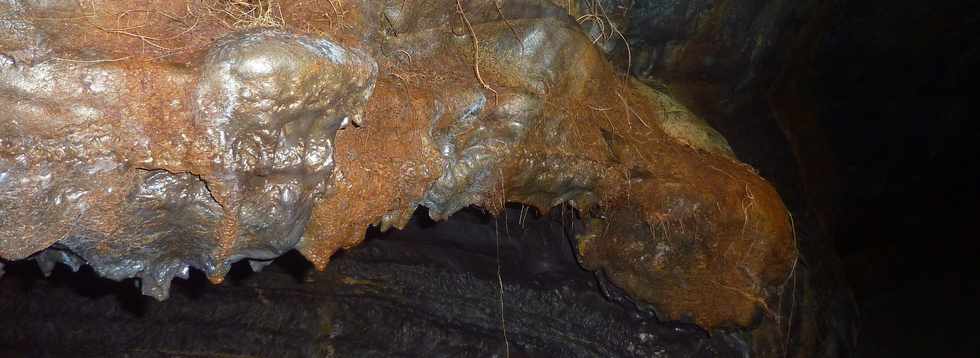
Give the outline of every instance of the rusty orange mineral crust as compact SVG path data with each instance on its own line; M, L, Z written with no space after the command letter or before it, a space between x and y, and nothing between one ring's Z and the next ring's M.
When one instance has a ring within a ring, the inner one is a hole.
M140 277L144 294L167 298L170 280L198 267L219 282L232 262L249 258L255 268L295 247L321 270L335 252L362 242L366 226L402 227L420 204L439 220L471 204L498 211L506 201L523 203L545 210L567 202L589 218L588 232L578 238L580 260L590 269L601 270L633 297L652 305L663 319L690 319L707 328L750 325L767 307L797 257L789 217L777 192L748 166L735 160L723 138L664 95L617 73L562 7L533 2L463 2L464 22L453 0L389 5L381 1L346 2L339 8L305 2L283 2L276 28L260 28L216 8L222 2L131 1L90 8L73 2L2 2L0 28L12 30L0 35L0 157L0 257L11 260L32 257L44 266L89 264L108 278Z

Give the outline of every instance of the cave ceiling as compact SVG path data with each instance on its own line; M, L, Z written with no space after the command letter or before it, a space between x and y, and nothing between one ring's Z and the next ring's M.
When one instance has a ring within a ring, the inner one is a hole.
M437 221L473 205L497 214L510 202L546 210L566 204L579 210L588 227L575 241L581 265L602 272L631 296L653 307L662 319L692 321L704 327L749 326L761 316L774 315L770 306L797 258L790 214L772 185L736 157L722 136L668 95L625 75L609 62L605 44L616 39L616 22L581 4L526 0L489 2L450 1L256 1L34 1L0 0L0 207L0 259L36 261L46 271L59 262L74 268L89 264L99 275L113 279L139 278L143 294L166 300L172 279L197 268L218 284L235 261L248 260L257 268L294 248L322 271L336 251L359 245L368 226L403 228L420 205Z

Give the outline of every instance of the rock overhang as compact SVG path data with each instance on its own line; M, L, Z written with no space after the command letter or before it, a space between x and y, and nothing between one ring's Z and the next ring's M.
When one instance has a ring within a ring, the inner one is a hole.
M31 18L39 14L131 13L127 8L39 7L17 0L6 5L20 18L0 21L14 30L1 38L0 90L11 111L0 116L0 211L0 258L33 258L47 268L59 261L75 268L87 263L107 278L140 277L144 293L165 299L171 278L185 276L189 267L200 269L219 282L231 262L244 259L265 261L295 247L321 269L335 251L361 242L366 226L402 227L419 204L441 219L470 204L500 211L506 202L519 202L545 209L568 202L590 219L589 232L578 240L579 257L586 267L602 271L637 299L652 304L663 319L690 319L706 327L751 325L788 272L796 255L789 216L776 191L749 167L736 161L723 138L665 95L621 76L559 6L517 1L502 3L503 12L492 4L421 3L406 14L373 2L347 5L353 15L345 26L312 29L299 27L237 29L220 26L220 18L187 7L184 16L196 25L167 44L158 43L163 36L131 36L90 18L70 28ZM73 45L59 38L89 30L101 33L105 42ZM316 13L286 6L283 19L310 20ZM124 47L152 42L146 54L115 57ZM167 30L167 19L148 16L146 29ZM162 11L180 12L180 6L157 3ZM193 50L160 56L181 45ZM352 38L350 28L365 32ZM467 30L460 15L473 25Z

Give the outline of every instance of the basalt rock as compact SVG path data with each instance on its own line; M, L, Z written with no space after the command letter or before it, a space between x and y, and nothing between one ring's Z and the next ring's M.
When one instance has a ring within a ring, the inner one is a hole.
M403 230L369 230L365 242L335 258L324 272L316 272L295 252L287 253L259 274L251 274L247 264L234 265L225 284L211 286L199 272L174 282L171 298L159 303L141 296L128 284L101 280L87 268L76 274L57 267L49 278L40 277L27 261L10 264L11 277L0 281L0 315L11 329L0 330L0 356L144 357L201 356L300 357L526 357L737 357L749 354L747 340L736 329L708 333L690 324L657 321L656 316L619 301L623 292L599 280L579 266L568 240L581 227L572 210L554 210L545 217L526 207L509 205L505 214L493 219L480 209L468 208L435 225L420 208Z
M67 2L0 1L0 28L8 29L0 37L0 125L0 257L11 261L32 258L46 268L59 261L75 268L85 263L112 280L138 276L145 294L166 299L171 279L198 268L219 283L233 261L254 260L256 267L294 247L321 270L335 251L360 243L368 226L403 227L419 205L427 207L432 218L440 220L472 204L498 213L510 201L545 209L568 202L590 219L589 232L578 239L579 258L589 269L600 270L638 301L651 304L663 319L689 319L707 328L751 325L777 294L796 256L788 212L773 188L746 165L737 161L723 138L693 116L679 116L670 98L618 73L566 9L541 1L461 2L444 0L326 4L284 1L265 13L238 11L234 2L138 1L97 6Z

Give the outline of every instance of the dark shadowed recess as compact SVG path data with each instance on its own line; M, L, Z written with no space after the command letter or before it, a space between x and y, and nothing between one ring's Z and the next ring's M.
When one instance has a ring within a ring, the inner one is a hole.
M977 357L980 345L973 335L975 327L980 247L976 228L980 213L978 184L980 131L976 123L977 64L980 60L980 3L975 1L803 0L696 1L692 0L637 0L632 16L633 72L663 81L679 98L726 136L740 159L756 167L764 177L773 182L797 218L810 223L799 238L804 264L825 299L812 307L827 307L836 312L855 305L860 316L857 321L825 314L814 315L832 331L843 331L832 322L860 322L857 355L870 357L921 356Z
M976 356L979 346L970 333L953 327L973 326L978 284L976 273L978 199L977 182L978 160L975 106L968 94L977 80L975 65L980 58L980 47L976 38L980 9L975 3L950 1L932 2L850 1L836 5L807 68L809 84L820 127L828 134L829 155L836 164L836 178L823 178L840 184L833 190L833 210L829 226L861 312L861 355L872 357L913 356ZM812 182L820 182L822 173L814 172Z
M88 267L75 274L62 265L47 279L29 261L8 264L6 277L0 281L0 313L4 327L0 331L0 356L126 356L135 357L180 356L260 357L271 356L404 357L471 357L510 356L598 357L667 356L703 357L740 356L748 349L738 332L707 333L690 324L658 322L651 310L642 310L602 278L578 266L569 237L582 226L572 209L556 208L546 215L512 205L497 219L477 209L466 209L444 222L433 223L421 208L406 229L382 233L371 228L366 243L335 256L326 272L317 272L295 251L277 259L261 273L252 273L247 263L238 262L222 285L211 285L199 271L186 280L175 279L171 298L161 303L139 293L134 280L115 282L97 277Z
M979 250L976 222L980 217L977 149L979 134L976 123L976 95L971 95L978 80L976 65L980 60L980 6L975 2L957 1L885 3L880 1L848 4L829 38L818 68L822 124L828 128L844 184L838 196L840 210L836 214L837 243L863 312L866 344L862 347L867 356L976 356L980 349L972 331L952 328L973 326L976 318L977 291L980 286L976 256Z

